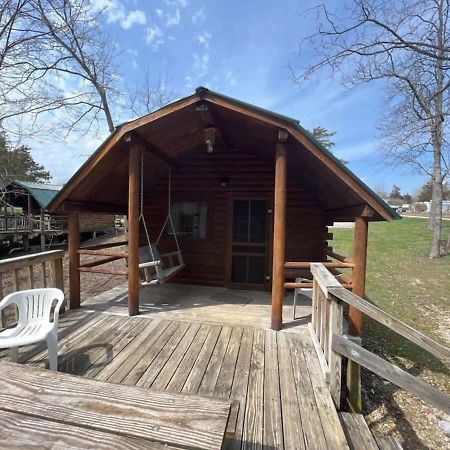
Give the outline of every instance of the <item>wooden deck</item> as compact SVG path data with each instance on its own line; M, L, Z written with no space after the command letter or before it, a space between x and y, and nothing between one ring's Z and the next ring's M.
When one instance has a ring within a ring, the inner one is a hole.
M266 291L242 290L169 283L158 286L154 286L141 289L140 294L140 314L150 318L177 320L197 321L210 324L236 326L249 326L266 329L270 329L271 313L271 294ZM125 283L89 299L82 300L83 307L93 310L110 312L115 314L128 315L128 287ZM311 299L306 295L300 297L296 309L296 318L294 319L292 310L293 292L289 291L286 296L283 309L284 329L291 331L302 331L311 319Z
M239 401L235 439L226 442L228 449L254 448L277 449L337 449L348 448L343 430L328 390L321 376L317 358L307 331L278 333L253 326L235 326L144 317L127 317L103 312L81 309L69 311L61 317L59 339L59 370L84 377L111 382L177 392L196 393L209 396L226 397ZM42 345L20 348L19 361L38 366L46 366L48 354ZM7 351L0 351L0 358L9 358Z

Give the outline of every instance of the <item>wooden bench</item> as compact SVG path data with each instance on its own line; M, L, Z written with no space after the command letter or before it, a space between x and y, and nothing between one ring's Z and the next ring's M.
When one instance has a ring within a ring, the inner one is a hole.
M43 445L38 448L53 448L58 445L74 448L121 449L147 449L178 448L221 449L225 434L231 438L234 428L230 412L232 404L230 400L195 395L181 394L95 381L33 367L0 361L0 414L2 421L0 440L10 448L35 448L36 442Z

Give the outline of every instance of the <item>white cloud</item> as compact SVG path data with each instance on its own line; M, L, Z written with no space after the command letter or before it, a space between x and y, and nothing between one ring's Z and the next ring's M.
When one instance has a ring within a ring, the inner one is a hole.
M166 24L168 27L173 26L178 26L181 20L181 14L179 9L177 8L172 15L168 13L167 15L167 19Z
M147 21L146 16L144 12L140 10L135 10L129 12L120 23L123 29L128 29L135 24L145 25Z
M148 27L146 31L146 42L147 44L151 44L154 50L157 50L159 46L163 44L164 43L163 34L162 30L155 24L153 25Z
M144 25L147 23L146 13L138 9L127 11L123 3L118 0L91 0L91 9L93 13L103 12L106 16L108 24L118 22L122 28L126 30L130 28L135 24Z
M132 67L133 69L137 69L138 67L138 65L135 59L133 59L132 62Z
M204 21L206 18L205 11L204 13L204 8L203 6L199 9L193 14L191 19L193 24L194 24L200 21Z
M164 13L162 9L157 8L156 10L155 8L155 11L158 17L161 18L163 17Z
M169 6L178 6L184 8L187 6L188 2L187 0L163 0L166 5Z
M205 49L209 49L209 41L211 40L212 36L211 34L205 31L201 34L197 36L197 41L200 45L204 46Z
M225 75L226 79L231 87L235 86L237 84L237 80L234 77L232 71L227 71Z

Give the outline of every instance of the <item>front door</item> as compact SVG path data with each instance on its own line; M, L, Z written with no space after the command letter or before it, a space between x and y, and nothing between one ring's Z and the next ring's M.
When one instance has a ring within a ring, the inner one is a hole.
M268 210L268 203L267 199L255 198L233 198L231 208L232 216L231 225L229 285L233 287L246 288L263 288L267 282L268 268L267 248L268 232L268 222L267 218Z

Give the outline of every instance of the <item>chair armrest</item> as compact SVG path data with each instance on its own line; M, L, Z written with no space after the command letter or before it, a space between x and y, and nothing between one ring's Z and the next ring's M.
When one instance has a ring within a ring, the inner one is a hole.
M65 298L64 299L64 294L61 290L57 289L61 292L59 293L58 294L57 302L56 304L53 313L54 319L53 317L54 328L56 328L57 330L59 316L59 312L61 307L64 302Z
M158 266L161 264L161 260L156 260L158 261L154 261L142 263L139 264L139 268L144 268Z

